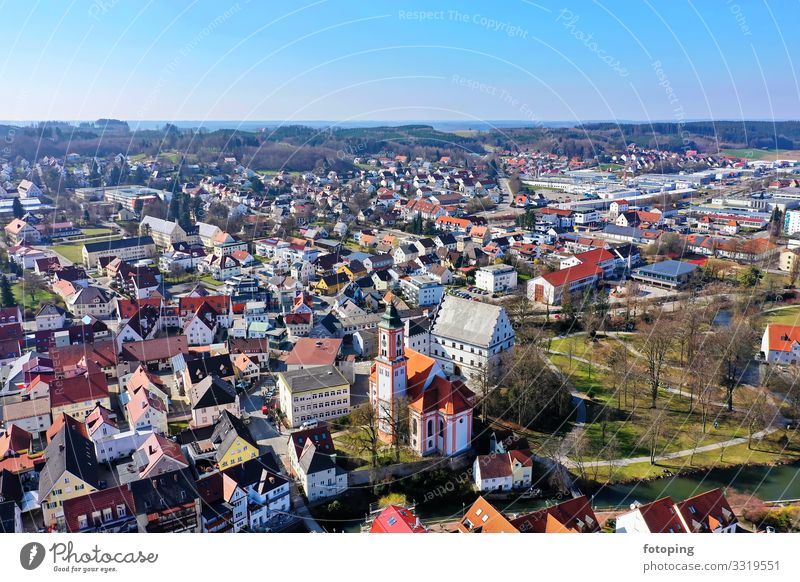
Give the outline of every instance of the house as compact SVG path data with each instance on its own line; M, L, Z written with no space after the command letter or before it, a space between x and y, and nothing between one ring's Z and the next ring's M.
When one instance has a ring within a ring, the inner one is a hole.
M339 292L350 283L350 279L346 273L340 272L323 276L314 286L315 289L322 294L328 296L337 294Z
M527 288L527 296L533 301L550 305L558 305L562 303L565 293L571 295L583 291L584 289L596 287L603 277L603 269L594 263L581 263L566 268L539 276L529 281Z
M109 293L100 287L88 286L77 290L76 293L67 298L66 302L69 310L76 317L90 316L99 319L109 319L113 312L115 301Z
M40 308L35 317L36 327L37 331L62 329L65 326L67 314L65 310L52 303L46 303Z
M279 373L277 379L280 406L285 415L288 427L296 427L306 422L334 419L350 412L350 383L333 365L323 365L297 369Z
M619 515L616 520L616 533L689 533L671 498L665 497L650 503L636 506L632 511Z
M200 517L201 509L201 502L194 480L188 468L159 475L149 479L136 480L129 485L133 495L138 529L139 533L170 533L199 532L201 527Z
M787 365L793 365L800 361L800 326L795 326L776 324L772 323L767 325L762 338L760 354L764 361L770 364Z
M85 422L89 438L93 441L98 463L107 463L133 454L149 437L152 431L148 429L140 430L134 429L121 432L118 427L116 421L111 418L111 411L102 406L97 406L86 418Z
M306 496L311 502L336 496L344 492L347 487L347 472L336 463L336 453L328 424L323 422L312 428L292 432L289 436L288 449L288 455L292 472L299 480Z
M12 245L20 246L26 243L33 244L38 244L41 240L41 236L39 231L31 225L20 219L15 218L5 226L5 232Z
M188 339L188 345L192 346L207 345L212 344L217 333L217 323L216 312L205 303L197 309L194 315L185 322L183 326L183 333Z
M515 340L515 334L506 311L503 307L481 302L472 301L447 295L438 309L431 332L430 355L439 362L444 372L459 374L466 378L479 373L486 368L492 377L497 373L500 360L513 351Z
M518 528L513 525L511 521L481 496L478 498L466 512L459 523L457 528L460 533L520 533Z
M475 487L480 491L511 491L513 484L513 477L511 465L508 456L508 452L504 454L497 454L479 455L475 460L473 464L473 476Z
M484 266L478 269L475 275L475 285L479 288L487 291L492 294L497 293L514 291L517 285L517 274L516 270L513 266L502 264Z
M62 426L52 437L44 452L46 461L39 477L38 498L42 508L43 523L48 527L64 526L63 506L65 501L91 493L99 489L98 468L94 445L86 435L84 425L67 416Z
M680 502L674 503L677 513L687 531L693 533L736 533L738 528L738 521L721 489L717 488L706 492L699 494Z
M240 413L240 406L239 397L230 382L214 375L208 375L189 389L192 412L192 426L197 427L207 426L216 423L224 410L238 417Z
M412 510L406 508L401 506L392 504L384 508L373 520L368 533L427 533L428 531L426 527L415 514Z
M53 418L62 413L67 414L82 421L98 405L111 409L111 404L106 375L100 371L96 364L91 362L86 373L75 376L48 380L49 393L51 412Z
M343 340L334 338L299 338L293 348L285 360L286 368L290 371L321 366L334 366L341 351Z
M216 533L239 532L247 525L248 509L248 501L246 491L228 476L218 472L202 474L196 483L201 500L201 533Z
M393 302L389 302L379 326L378 355L373 364L369 379L369 395L372 405L378 416L378 428L382 441L391 442L394 438L394 419L398 418L397 406L408 406L410 446L420 455L438 454L451 455L460 453L471 445L474 395L461 381L448 379L436 359L405 348L403 336L406 329Z
M248 527L253 531L265 531L288 520L291 506L290 481L280 474L277 463L271 454L266 454L233 466L223 471L224 475L234 481L237 486L245 491L247 497Z
M649 285L671 289L677 289L685 287L690 283L693 273L698 269L698 265L682 261L672 260L667 260L635 269L631 275L632 279Z
M186 469L189 464L179 445L173 441L159 434L152 433L133 454L133 460L126 472L134 474L134 479L151 479L158 476L175 471Z
M69 533L131 533L137 531L133 495L128 485L121 485L66 500L63 505L64 519L63 530Z
M240 418L232 415L228 410L223 410L214 428L211 438L211 442L215 447L215 458L217 466L221 471L259 457L259 447L255 440Z
M500 453L493 453L486 455L478 455L473 464L473 477L476 488L480 491L505 491L530 487L531 483L533 462L530 451L516 450Z
M141 387L133 391L125 407L125 411L129 424L135 431L150 430L163 434L168 434L168 408L164 398L156 392L145 387Z
M589 500L586 496L582 495L548 507L540 509L515 518L511 520L512 525L521 533L596 533L600 531L600 525Z

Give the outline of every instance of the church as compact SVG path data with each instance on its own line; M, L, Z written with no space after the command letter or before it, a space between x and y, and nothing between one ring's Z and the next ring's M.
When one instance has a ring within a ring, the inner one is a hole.
M399 405L408 406L408 444L418 454L423 456L432 454L453 455L468 449L471 444L474 401L474 393L461 381L448 379L437 360L404 346L404 325L394 304L390 302L378 326L378 354L373 363L369 384L371 404L376 411L380 436L384 442L392 443L395 420L404 417L396 412Z

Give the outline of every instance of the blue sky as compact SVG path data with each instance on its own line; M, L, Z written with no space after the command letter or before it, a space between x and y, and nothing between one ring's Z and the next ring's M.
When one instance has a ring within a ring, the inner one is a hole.
M621 120L780 119L800 117L800 84L794 66L800 66L800 39L793 30L800 3L793 1L696 0L692 2L575 2L566 10L563 2L508 0L489 2L238 1L155 2L118 0L0 1L1 77L0 119L94 119L100 117L158 120L421 120L556 120L617 119Z

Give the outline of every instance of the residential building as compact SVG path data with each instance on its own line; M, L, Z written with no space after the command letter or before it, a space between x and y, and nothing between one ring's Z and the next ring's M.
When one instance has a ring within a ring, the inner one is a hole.
M444 286L432 278L424 275L420 275L400 279L400 288L408 301L415 305L422 307L434 305L438 305L441 301L444 294Z
M475 285L479 288L487 291L492 294L497 293L514 291L517 285L517 274L516 270L513 266L502 264L484 266L478 269L475 275Z
M86 436L84 424L68 417L60 428L52 437L44 452L46 461L39 478L38 497L42 510L43 523L48 527L63 527L65 522L63 506L65 501L97 491L99 487L97 462L93 442Z
M793 365L800 362L800 326L794 326L770 323L767 326L762 337L760 354L763 360L769 364L788 365Z

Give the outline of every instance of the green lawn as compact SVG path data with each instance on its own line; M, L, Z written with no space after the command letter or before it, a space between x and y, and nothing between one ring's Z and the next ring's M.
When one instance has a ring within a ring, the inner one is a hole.
M112 235L113 231L108 228L83 228L82 231L83 235L87 237L99 236Z
M85 243L79 242L81 243L72 243L55 245L51 248L54 252L58 253L74 263L82 263L83 258L82 255L82 250ZM101 242L106 242L114 240L118 240L121 236L111 236L109 237L103 238L91 241L92 243Z
M702 469L723 468L757 464L768 465L786 461L793 462L800 460L800 453L795 439L789 441L789 445L779 442L783 432L778 432L759 442L754 442L752 450L745 444L738 445L696 454L665 461L652 465L648 462L634 464L624 467L602 467L595 469L586 469L589 476L599 482L644 480L682 472Z
M32 300L30 293L23 293L23 283L21 279L12 285L13 294L21 309L30 309L37 310L43 303L50 302L56 302L60 300L59 297L48 290L43 290L36 293Z
M797 326L800 325L800 305L794 307L772 311L765 314L765 319L767 324L772 323Z

